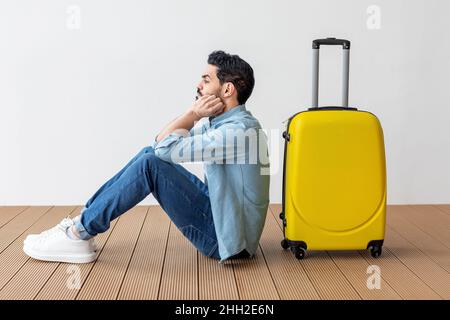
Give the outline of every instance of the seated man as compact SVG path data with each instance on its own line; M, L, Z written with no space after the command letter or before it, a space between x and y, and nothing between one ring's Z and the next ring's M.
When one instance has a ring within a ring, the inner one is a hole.
M110 226L110 222L142 201L151 192L181 233L204 255L222 261L232 258L253 256L256 252L264 224L269 202L269 168L267 140L258 120L246 109L245 104L253 91L254 83L253 68L238 56L219 51L209 54L207 67L197 88L196 102L181 115L166 126L156 137L152 145L144 148L121 170L101 187L86 203L78 217L64 219L55 227L36 235L28 235L24 242L24 252L31 257L39 260L75 263L89 263L96 259L96 247L93 237L106 231ZM204 162L205 183L178 163L180 162Z

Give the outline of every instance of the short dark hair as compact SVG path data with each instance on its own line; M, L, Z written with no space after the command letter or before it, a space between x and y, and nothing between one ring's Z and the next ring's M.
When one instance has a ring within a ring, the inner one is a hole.
M208 64L213 65L217 67L217 76L221 84L228 82L232 82L237 91L237 99L239 104L244 104L250 96L253 90L255 82L254 77L253 70L251 66L237 55L231 55L220 50L211 53L208 57Z

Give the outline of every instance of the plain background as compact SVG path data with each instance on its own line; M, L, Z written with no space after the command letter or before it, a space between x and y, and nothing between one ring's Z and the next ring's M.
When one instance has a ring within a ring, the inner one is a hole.
M247 107L273 135L271 158L274 171L271 180L271 202L281 202L282 155L283 149L281 133L285 119L308 106L311 98L311 41L316 38L333 36L351 39L350 104L377 114L384 128L388 175L388 203L450 203L450 87L449 83L450 65L450 2L442 0L375 1L353 0L328 1L270 0L199 0L123 1L1 0L0 9L0 205L27 204L83 204L109 178L143 147L149 144L162 127L185 110L191 104L209 53L216 49L238 54L252 65L255 71L256 87ZM341 50L337 48L322 49L320 104L334 105L340 102ZM186 166L201 177L201 165ZM381 15L373 16L370 5L377 5ZM143 203L157 203L151 194ZM373 30L374 16L380 27Z

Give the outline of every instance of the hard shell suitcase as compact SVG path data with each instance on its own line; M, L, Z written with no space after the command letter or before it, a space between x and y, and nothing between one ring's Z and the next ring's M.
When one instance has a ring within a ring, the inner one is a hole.
M283 175L283 199L280 217L283 222L284 239L281 244L284 249L290 248L298 260L305 256L306 250L353 250L370 249L372 257L377 257L381 254L385 231L386 209L386 171L384 141L381 124L375 115L369 112L348 107L349 59L350 41L332 38L313 40L313 92L312 107L289 118L286 130L283 134L285 141ZM319 53L320 45L341 45L343 49L343 90L342 107L318 107Z

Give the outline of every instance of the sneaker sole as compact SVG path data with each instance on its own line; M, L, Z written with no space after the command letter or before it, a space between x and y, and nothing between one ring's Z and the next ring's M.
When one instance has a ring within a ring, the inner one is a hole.
M38 260L56 262L70 263L81 264L88 263L92 262L96 260L97 256L96 252L88 254L80 255L68 255L44 254L30 248L24 245L23 250L29 257Z
M28 246L28 244L29 244L34 241L32 240L34 239L30 239L26 238L23 243L24 243L24 246ZM93 252L96 252L98 251L98 247L97 245L93 245L93 248L91 248L95 251Z

